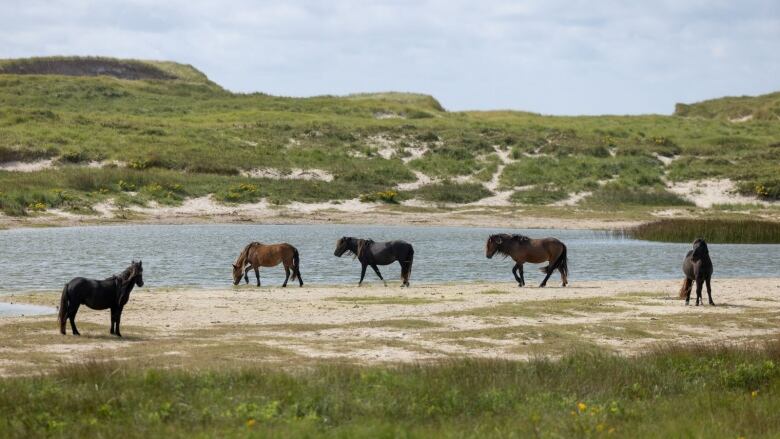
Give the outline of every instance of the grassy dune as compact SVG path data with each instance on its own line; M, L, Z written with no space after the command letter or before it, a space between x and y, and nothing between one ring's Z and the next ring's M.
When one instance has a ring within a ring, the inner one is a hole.
M593 192L581 205L594 211L685 205L689 203L664 189L664 179L675 181L705 178L733 178L742 193L769 199L780 198L780 181L777 177L779 121L763 117L736 124L717 117L645 116L554 117L522 112L448 112L431 96L399 93L358 94L341 97L284 98L260 94L235 94L222 89L192 67L163 62L120 61L131 64L145 64L165 74L166 79L134 80L103 76L74 76L1 73L10 65L43 62L37 59L0 62L0 162L54 159L58 168L26 174L0 171L0 210L13 216L55 207L84 212L105 198L119 198L122 202L143 204L151 200L175 205L187 197L213 193L220 202L245 202L265 197L276 203L348 199L389 190L416 179L411 171L419 171L441 182L399 194L399 200L415 197L434 202L466 203L492 195L481 183L489 181L498 168L497 151L512 158L499 178L499 190L516 190L512 200L519 204L546 204L563 199L571 192ZM280 185L268 179L241 177L241 172L257 168L325 170L333 176L333 182L286 180ZM87 168L89 161L119 164L119 168ZM256 189L242 195L241 184L254 185ZM658 157L677 158L667 166Z
M593 353L570 353L557 360L541 359L524 362L465 359L434 364L360 367L341 363L325 363L297 370L258 368L193 372L121 366L110 362L80 364L64 367L52 375L0 380L0 435L7 437L57 436L188 437L196 436L245 437L600 437L776 437L780 429L780 419L775 415L780 408L780 345L777 341L756 347L696 347L659 349L636 358Z

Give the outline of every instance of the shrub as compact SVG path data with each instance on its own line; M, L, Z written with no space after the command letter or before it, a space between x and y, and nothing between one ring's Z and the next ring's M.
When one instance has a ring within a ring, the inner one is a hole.
M381 202L391 204L398 204L398 193L393 190L388 190L366 194L360 196L360 202Z

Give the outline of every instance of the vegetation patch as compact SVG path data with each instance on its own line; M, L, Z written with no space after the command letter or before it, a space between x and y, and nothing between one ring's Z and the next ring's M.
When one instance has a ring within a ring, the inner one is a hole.
M204 436L409 437L453 436L464 437L680 437L694 432L707 437L773 437L780 429L776 412L780 402L780 349L775 341L763 347L686 347L657 350L632 358L596 352L568 353L558 360L535 359L525 362L461 359L434 364L361 367L339 363L324 363L293 372L274 368L233 368L193 371L122 366L111 362L92 362L64 367L52 375L0 380L0 435L10 438L33 437L157 436L180 437ZM689 407L697 416L679 407Z
M401 296L358 296L356 297L331 297L323 299L327 300L345 303L351 303L359 305L416 305L442 302L425 298Z
M665 219L614 232L616 236L655 241L670 242L692 243L696 238L703 237L708 243L780 243L780 223L776 222L747 219Z
M607 298L584 298L580 299L566 299L535 301L516 303L503 303L499 305L439 313L438 315L454 317L461 316L494 317L527 317L531 318L548 315L567 316L577 316L590 313L623 312L630 309L624 306L615 304Z
M443 182L421 187L412 193L422 199L428 201L440 203L455 203L460 204L474 202L493 194L479 183L457 183L449 181Z

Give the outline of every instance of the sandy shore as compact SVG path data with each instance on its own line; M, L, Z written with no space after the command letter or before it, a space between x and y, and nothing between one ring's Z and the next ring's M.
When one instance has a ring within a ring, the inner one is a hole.
M644 221L620 218L555 217L507 209L496 211L482 208L413 212L379 208L372 210L352 211L327 208L321 209L306 207L306 209L262 209L204 213L200 212L180 211L174 209L137 212L125 218L96 215L71 215L64 213L48 213L25 217L11 217L0 213L0 229L31 227L65 227L95 225L138 224L211 224L215 223L290 224L364 224L480 227L583 229L614 230L638 225Z
M228 367L272 362L291 366L324 359L359 363L429 361L464 356L524 359L537 355L555 356L574 349L603 349L632 355L656 344L672 343L757 341L780 334L780 278L755 279L716 279L713 288L717 306L687 307L676 296L678 281L632 281L580 282L567 287L522 288L506 283L420 285L404 290L395 285L386 288L376 284L360 287L255 288L246 286L214 290L168 289L135 291L123 315L123 340L108 335L109 313L81 308L77 319L82 337L59 335L55 315L0 318L0 374L9 375L45 371L73 361L96 360L128 361L167 367ZM2 295L2 301L57 306L59 296L55 292Z

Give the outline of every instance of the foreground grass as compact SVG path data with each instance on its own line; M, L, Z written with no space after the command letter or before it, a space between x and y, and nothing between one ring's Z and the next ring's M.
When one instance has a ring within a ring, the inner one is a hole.
M0 437L56 436L61 437L121 436L126 437L252 436L263 437L432 437L776 437L780 432L780 394L780 340L762 346L666 348L633 358L594 353L572 353L559 360L538 359L527 362L488 360L452 360L440 364L360 367L334 362L296 370L261 368L193 372L138 368L110 363L90 363L64 367L52 375L0 380Z
M740 219L712 219L708 220L686 219L666 219L658 221L642 224L633 228L615 232L617 235L638 239L668 242L692 242L699 237L703 237L707 242L714 243L780 243L780 222Z

